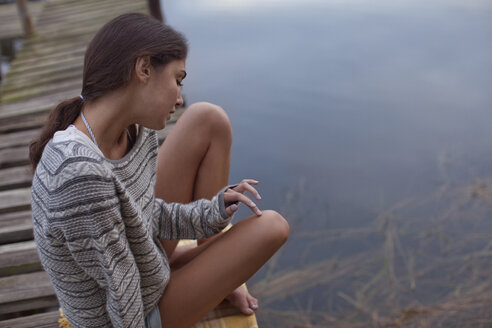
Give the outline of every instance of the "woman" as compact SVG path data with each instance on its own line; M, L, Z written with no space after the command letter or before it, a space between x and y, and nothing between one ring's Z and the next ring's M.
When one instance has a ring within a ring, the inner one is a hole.
M82 95L61 103L51 113L39 139L30 144L30 155L35 171L32 189L32 207L35 239L41 261L53 284L61 306L69 322L75 327L189 327L226 298L247 314L257 307L256 300L238 287L256 272L286 241L289 231L288 223L275 211L261 211L244 192L260 197L254 186L258 181L246 179L237 185L226 187L229 167L229 156L232 134L227 115L219 107L205 103L190 105L159 150L155 130L162 129L177 105L183 102L180 88L185 75L186 41L180 34L143 14L125 14L112 20L99 31L89 45L85 54ZM239 203L245 204L255 213L224 233L219 233L229 222ZM182 238L204 239L197 248L175 251L177 241Z

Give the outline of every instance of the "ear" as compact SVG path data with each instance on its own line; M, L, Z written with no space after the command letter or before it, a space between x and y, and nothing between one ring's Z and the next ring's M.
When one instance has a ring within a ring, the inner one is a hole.
M143 83L147 83L148 79L150 78L152 65L151 65L149 56L142 56L137 58L135 65L135 74L138 80L142 82Z

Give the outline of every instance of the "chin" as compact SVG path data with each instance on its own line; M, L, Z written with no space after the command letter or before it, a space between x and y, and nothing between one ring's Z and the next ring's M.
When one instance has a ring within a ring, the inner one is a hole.
M152 122L152 124L141 124L144 126L149 129L154 130L161 130L165 128L166 126L166 121L162 122L154 121L156 122Z
M156 123L155 126L152 127L153 130L161 130L165 128L166 126L166 122L164 122L158 125Z

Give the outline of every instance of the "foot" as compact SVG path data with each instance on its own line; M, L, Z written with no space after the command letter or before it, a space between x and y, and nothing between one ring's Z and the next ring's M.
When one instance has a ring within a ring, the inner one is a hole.
M253 297L241 286L240 286L225 298L233 305L233 306L237 308L243 313L247 315L250 315L254 313L254 311L258 309L258 303L257 299Z

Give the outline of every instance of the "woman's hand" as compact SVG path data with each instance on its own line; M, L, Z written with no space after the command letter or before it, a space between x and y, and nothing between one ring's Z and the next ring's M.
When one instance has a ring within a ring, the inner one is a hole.
M257 215L261 215L261 211L259 210L257 206L250 198L243 194L246 190L258 200L261 200L261 197L254 187L251 185L256 185L260 182L250 179L244 179L235 187L231 189L227 189L224 193L224 200L227 214L230 216L238 209L239 201L247 206Z

